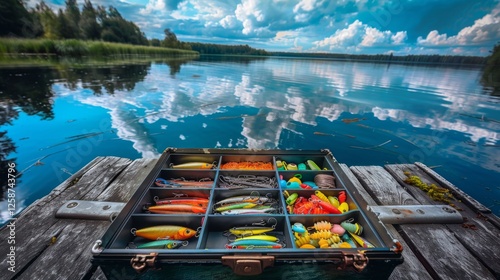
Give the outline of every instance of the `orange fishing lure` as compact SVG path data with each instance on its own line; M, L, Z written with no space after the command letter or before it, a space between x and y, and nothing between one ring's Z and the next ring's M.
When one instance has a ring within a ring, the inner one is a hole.
M156 199L155 202L157 205L176 204L184 204L198 206L203 207L207 207L209 202L210 201L206 198L196 197L169 197L171 198Z
M152 206L148 207L147 210L152 213L163 214L168 214L177 212L184 213L193 213L202 214L206 213L206 207L202 207L193 205L183 204L162 204L164 205L160 205Z
M172 225L158 225L160 226L155 226L139 229L138 230L133 228L131 232L133 235L145 238L151 240L166 239L181 240L185 240L190 238L196 235L197 231L190 228L180 226Z

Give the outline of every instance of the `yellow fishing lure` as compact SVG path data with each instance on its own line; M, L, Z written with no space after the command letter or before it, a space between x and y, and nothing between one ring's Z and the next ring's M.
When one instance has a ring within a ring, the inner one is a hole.
M139 229L132 228L131 232L133 235L145 238L151 240L166 239L181 240L185 240L190 238L196 235L197 231L189 228L180 226L172 225L158 225L160 226L155 226Z

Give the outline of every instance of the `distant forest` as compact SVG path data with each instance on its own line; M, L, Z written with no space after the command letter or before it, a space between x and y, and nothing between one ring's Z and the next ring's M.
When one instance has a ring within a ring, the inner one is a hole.
M127 20L112 6L106 7L100 5L94 6L90 0L85 0L80 11L76 0L65 0L65 9L60 9L55 13L43 0L33 8L27 9L22 0L0 0L0 37L29 38L38 38L58 40L65 39L72 39L121 43L137 45L172 48L197 51L201 54L224 55L248 55L271 56L315 58L323 58L339 60L353 60L383 62L429 64L478 65L487 64L496 69L497 60L493 61L494 54L500 51L497 45L489 57L473 56L441 55L411 55L399 56L391 54L379 54L375 55L355 54L309 53L277 52L268 52L264 50L252 48L248 45L229 45L179 41L175 33L168 28L164 29L164 39L147 39L145 35L135 23Z
M482 65L487 61L488 57L474 56L442 55L414 55L394 56L392 53L387 55L385 54L376 54L372 55L364 54L346 54L324 53L302 53L280 52L273 52L269 54L274 56L293 57L322 58L340 60L348 60L353 61L357 60L389 63L387 62L404 63L414 63L423 64L427 63L434 64L462 64L464 65L469 64Z
M0 0L0 37L61 40L68 39L86 40L93 41L97 40L109 42L159 47L173 48L198 51L203 54L227 54L250 55L267 55L267 51L254 49L247 45L225 45L181 42L169 28L164 29L165 36L163 40L157 39L147 39L145 35L135 23L124 19L117 9L112 6L106 7L100 5L94 6L90 0L85 0L81 11L76 0L65 0L65 9L60 9L55 13L43 0L33 8L27 10L22 0Z

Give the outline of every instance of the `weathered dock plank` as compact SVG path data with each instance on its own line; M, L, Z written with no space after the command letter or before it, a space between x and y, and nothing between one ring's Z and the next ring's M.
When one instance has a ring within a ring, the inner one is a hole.
M480 261L478 261L474 256L449 230L445 225L437 224L404 224L396 226L402 236L419 259L432 277L443 279L497 279ZM391 174L389 174L382 166L354 166L350 168L366 190L373 195L375 200L378 200L381 205L416 205L421 204L418 200L404 189Z
M451 190L454 195L467 205L472 209L477 209L476 213L477 212L482 212L477 215L483 219L487 219L491 223L500 229L500 217L499 217L492 213L490 209L486 207L470 196L458 188L439 174L433 170L422 163L416 162L415 165L417 166L438 183L442 186L446 188Z
M419 280L433 279L422 264L415 255L412 250L410 250L408 245L398 232L394 226L390 225L385 225L386 229L391 235L391 236L400 241L404 249L402 253L404 260L404 262L396 267L392 273L389 279L391 280L408 279L421 279ZM348 177L350 181L354 184L358 192L369 205L378 205L375 201L370 195L364 188L353 173L346 164L340 164L341 168Z
M463 200L462 193L455 190L453 192L457 199L452 202L465 219L464 224L445 224L446 227L461 243L465 247L486 267L498 278L500 278L500 250L493 250L492 244L499 244L500 236L500 231L495 224L490 223L490 220L483 217L484 206L472 209L468 206L476 207L478 203L471 203L466 196ZM446 187L429 175L428 171L423 168L424 165L402 164L396 165L386 165L385 167L391 175L413 195L420 203L425 204L442 205L442 202L432 200L427 194L416 187L407 184L403 181L408 177L403 173L407 171L419 177L425 184L435 184L441 187Z
M114 157L98 157L53 190L52 192L24 211L16 221L16 273L4 274L8 279L14 278L21 279L82 279L91 277L95 269L90 262L91 256L90 249L95 241L101 237L109 225L110 221L101 221L70 219L57 219L54 215L58 208L69 200L103 200L125 202L132 196L139 184L150 171L156 162L156 159L141 160L133 161L126 159ZM7 271L7 263L2 260L0 267L1 271ZM0 240L0 248L6 248L5 240ZM3 227L0 231L7 230Z

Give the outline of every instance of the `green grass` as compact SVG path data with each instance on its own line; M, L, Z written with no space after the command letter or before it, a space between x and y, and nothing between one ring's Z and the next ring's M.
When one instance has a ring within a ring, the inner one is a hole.
M63 56L100 56L123 55L164 55L168 56L189 55L194 55L199 54L194 51L157 47L134 45L99 41L65 40L35 39L22 39L0 38L0 58L12 55L27 54L35 54L39 55L44 54Z

